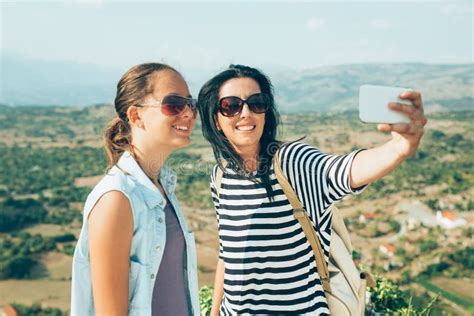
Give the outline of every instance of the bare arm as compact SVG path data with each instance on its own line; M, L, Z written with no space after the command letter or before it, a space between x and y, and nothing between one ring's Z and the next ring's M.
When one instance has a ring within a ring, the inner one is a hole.
M410 117L410 123L404 124L379 124L377 128L381 131L390 131L392 135L392 139L381 146L357 153L353 161L351 171L351 187L356 188L377 180L388 174L401 165L403 161L414 154L417 150L424 132L424 127L428 121L424 115L423 106L421 96L418 92L412 91L400 95L401 99L411 100L414 106L410 106L393 103L389 104L389 108L405 114Z
M214 289L213 299L211 311L210 315L213 316L218 316L219 314L219 310L224 292L224 263L222 259L219 259L217 265L215 278Z
M133 220L130 203L123 193L116 191L111 191L102 196L92 210L88 220L90 259L93 296L95 310L95 314L102 315L127 315L128 309L128 284L130 260L130 250L133 231Z

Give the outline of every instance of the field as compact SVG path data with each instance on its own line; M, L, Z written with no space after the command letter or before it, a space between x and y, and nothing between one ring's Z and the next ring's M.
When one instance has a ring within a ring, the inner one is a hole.
M0 158L2 162L0 173L0 214L10 226L0 227L0 273L0 306L15 302L30 305L34 303L56 307L66 311L69 307L72 251L80 230L82 218L81 211L85 198L104 172L106 163L100 137L101 129L112 114L110 106L100 105L83 108L14 108L0 107ZM456 315L456 310L468 313L465 301L473 301L473 294L472 238L474 222L474 187L473 160L474 138L473 111L430 113L426 134L418 153L392 174L370 186L362 195L349 197L337 205L344 215L359 261L374 272L387 277L406 289L416 289L418 280L430 280L424 283L429 293L434 291L427 283L443 289L442 295L452 305L441 303L434 308L435 315ZM169 160L170 165L181 170L176 191L190 227L195 232L198 256L199 286L212 285L218 253L217 224L209 193L208 172L213 163L212 151L201 135L199 122L197 122L191 145L175 154ZM358 120L356 112L284 114L279 139L290 140L306 136L304 141L326 152L338 154L348 152L356 148L372 147L389 139L389 135L377 132L373 125L364 125ZM467 222L461 227L450 230L442 229L436 222L437 210L449 210ZM15 271L13 258L31 263L31 270ZM397 250L391 257L380 252L380 245L390 243ZM413 228L409 222L420 213L426 221ZM365 213L374 213L374 219L364 220Z
M444 277L437 277L429 280L429 282L447 291L457 295L463 298L467 301L474 302L474 284L472 279L452 279Z

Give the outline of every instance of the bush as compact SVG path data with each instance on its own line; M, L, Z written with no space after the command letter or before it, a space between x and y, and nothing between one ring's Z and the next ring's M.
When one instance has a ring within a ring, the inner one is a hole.
M370 307L375 311L380 312L392 312L408 306L405 298L405 294L391 281L387 279L383 278L378 278L376 281L376 286L369 289L371 301Z
M11 239L7 236L0 244L0 279L16 278L21 279L31 278L32 276L31 271L37 267L41 268L42 266L39 262L32 258L32 255L39 254L56 249L56 243L53 238L47 237L46 238L39 234L33 235L23 232L16 234L16 239Z
M75 220L81 221L82 217L82 215L80 211L72 209L61 209L50 213L46 219L43 222L58 225L63 225L68 224L74 221Z
M0 232L15 230L44 221L47 215L47 211L42 204L33 199L14 199L10 197L0 204Z
M433 132L429 133L429 137L436 141L438 141L443 139L447 136L446 135L444 132L437 130L433 130L431 131Z
M22 304L18 304L14 303L13 306L19 313L21 315L25 315L46 316L66 316L68 312L65 312L57 308L50 307L42 308L40 304L35 304L31 306L27 306Z
M419 248L422 253L425 252L427 252L435 249L439 246L438 245L436 241L432 239L426 239L428 240L423 240L419 242Z
M448 263L444 262L439 262L441 263L437 263L429 265L421 274L421 275L426 276L428 277L437 275L444 271L444 270L448 269L450 265Z
M352 259L355 260L360 260L362 256L361 253L355 250L353 250L352 253Z
M11 278L20 279L26 279L31 277L31 271L39 265L39 262L27 256L19 255L0 261L0 279L7 279Z
M391 228L394 232L399 232L401 227L400 223L398 221L394 220L389 220L389 222L388 222Z
M425 202L427 206L431 209L435 211L440 210L439 203L438 199L427 199Z
M436 298L429 302L425 307L419 306L414 307L412 303L413 297L408 293L403 291L395 284L390 280L378 277L376 281L376 286L369 289L371 302L367 307L370 311L380 313L384 315L390 314L401 315L420 316L429 315L431 309L436 300Z
M400 283L403 284L407 284L412 281L411 280L410 272L406 270L402 272L400 278Z
M66 233L64 234L51 237L54 242L59 242L59 243L63 242L67 242L76 241L76 238L74 234L70 233Z
M70 244L66 244L65 246L64 244L63 252L67 255L72 256L74 255L75 247L74 245Z
M213 292L213 288L212 287L204 286L199 291L200 308L201 312L201 316L209 316L211 311L212 305Z
M79 187L70 186L65 188L53 189L50 197L44 199L47 205L53 206L64 207L68 207L70 202L84 202L91 190L89 187Z
M464 268L469 269L474 269L474 248L472 247L467 247L467 248L460 250L456 251L455 253L451 254L448 255L449 259L457 263L460 263Z

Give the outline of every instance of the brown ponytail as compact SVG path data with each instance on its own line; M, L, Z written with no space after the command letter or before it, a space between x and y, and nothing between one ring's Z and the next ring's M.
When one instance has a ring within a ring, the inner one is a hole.
M104 143L105 149L108 159L108 164L107 173L111 167L117 163L121 155L125 150L132 151L131 144L131 135L129 126L128 122L124 122L121 118L116 117L109 121L104 131Z
M127 114L129 106L139 106L147 95L153 92L152 78L161 71L166 70L170 70L180 74L175 69L167 65L159 63L145 63L133 67L124 74L117 85L117 92L115 100L115 108L117 116L108 123L104 131L104 145L108 160L107 172L116 164L124 151L130 151L133 155L133 148L131 136L131 129Z

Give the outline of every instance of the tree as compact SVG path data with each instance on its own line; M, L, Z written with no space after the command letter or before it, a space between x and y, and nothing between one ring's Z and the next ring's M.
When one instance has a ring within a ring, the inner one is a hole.
M35 260L29 257L18 255L4 261L0 261L0 279L6 279L10 278L23 279L31 277L31 271L40 263Z
M428 240L423 240L420 242L419 243L419 248L422 253L425 252L427 252L437 248L438 246L437 242L435 240L431 239L426 239Z
M432 307L436 300L436 298L432 300L425 307L419 306L414 307L412 303L413 297L408 293L403 291L394 283L390 280L385 278L377 277L376 286L369 289L370 297L370 304L367 306L370 311L379 313L385 315L399 315L428 316Z
M43 221L47 215L47 211L42 204L33 199L25 199L17 200L10 197L0 204L0 232L4 232L18 229L33 224L38 223Z
M431 133L431 139L436 140L440 140L446 137L446 134L443 132L439 130L433 130Z

